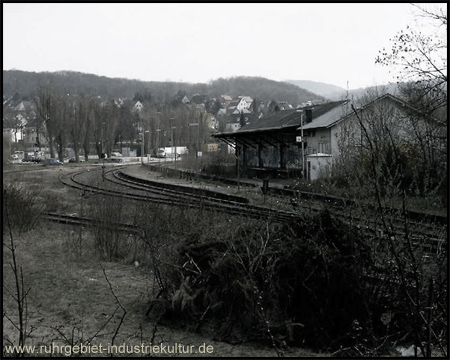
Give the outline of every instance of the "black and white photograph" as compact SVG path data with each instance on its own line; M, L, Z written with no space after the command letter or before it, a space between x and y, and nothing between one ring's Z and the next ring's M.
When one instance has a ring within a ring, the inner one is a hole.
M345 358L448 358L448 252L447 3L37 3L3 2L3 157L2 358L93 357L134 358L156 357Z

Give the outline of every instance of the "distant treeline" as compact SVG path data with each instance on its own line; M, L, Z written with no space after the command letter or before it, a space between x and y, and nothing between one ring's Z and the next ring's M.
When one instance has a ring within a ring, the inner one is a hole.
M37 94L37 90L40 85L52 84L67 94L83 94L89 96L99 96L103 98L116 98L133 99L137 93L145 96L154 103L166 103L172 101L177 94L184 93L189 97L197 94L206 95L212 98L227 94L234 98L241 95L248 96L268 103L273 100L278 101L284 101L296 106L307 101L324 100L323 97L288 83L275 81L260 77L243 77L219 78L208 83L158 82L152 82L119 78L111 78L78 72L69 71L51 72L29 72L17 70L3 70L3 98L13 97L15 101L32 100Z

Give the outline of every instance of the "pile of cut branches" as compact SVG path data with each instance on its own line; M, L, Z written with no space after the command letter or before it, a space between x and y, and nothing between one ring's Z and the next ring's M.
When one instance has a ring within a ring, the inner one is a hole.
M178 257L171 274L170 288L165 289L166 309L162 320L168 323L172 322L192 330L212 334L219 339L233 342L261 340L274 344L306 345L323 348L329 348L336 344L342 345L351 338L356 324L363 324L370 321L365 303L362 278L364 269L370 261L367 248L354 231L330 216L329 212L325 211L314 217L306 217L293 223L273 229L267 222L259 228L244 228L227 240L203 242L185 242L178 247Z

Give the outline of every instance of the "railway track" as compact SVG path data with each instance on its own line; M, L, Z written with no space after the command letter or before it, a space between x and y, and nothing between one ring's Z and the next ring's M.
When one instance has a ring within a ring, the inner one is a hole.
M316 194L316 199L309 193L299 193L296 198L295 207L290 211L249 204L247 198L204 189L178 185L134 177L123 172L123 167L106 171L103 169L78 172L61 176L60 181L66 185L78 189L84 193L99 194L111 196L119 196L134 200L195 209L194 208L226 213L232 215L249 217L255 219L269 219L274 222L286 223L300 218L303 213L317 213L325 208L337 218L346 223L361 228L370 235L382 239L388 236L393 236L400 241L407 238L411 240L414 246L422 246L430 251L434 252L447 246L447 226L443 225L443 217L435 217L431 218L414 216L407 218L407 225L404 217L396 217L397 212L387 209L385 216L389 218L390 234L386 234L378 212L372 207L366 207L363 218L357 213L361 211L354 202L335 197Z
M271 209L267 207L258 206L249 204L246 198L215 192L204 189L197 189L176 185L159 182L155 182L134 178L122 173L120 168L116 169L105 171L101 182L92 183L92 177L86 178L86 172L79 172L61 176L60 181L64 184L80 190L84 193L117 196L134 200L176 206L182 206L188 208L201 208L233 215L244 216L256 219L269 219L282 222L291 221L300 215L292 212ZM90 171L90 173L101 172L101 170Z
M123 232L141 234L141 230L136 226L128 224L123 224L114 222L106 221L99 221L95 219L88 218L75 215L70 215L60 214L48 212L42 216L47 220L64 224L69 225L88 227L97 227L117 230Z

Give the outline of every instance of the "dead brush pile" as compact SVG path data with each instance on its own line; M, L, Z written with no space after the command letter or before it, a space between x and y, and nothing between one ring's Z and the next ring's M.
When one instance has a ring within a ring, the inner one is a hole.
M308 346L326 349L348 344L354 339L355 324L366 324L370 321L365 301L362 276L365 267L369 265L368 249L353 231L325 211L318 216L305 218L273 230L267 223L261 229L245 228L226 241L183 242L179 247L175 265L170 273L162 274L170 285L164 291L165 310L159 320L167 324L182 325L187 329L201 332L222 340L234 342L253 341L265 341L277 346L284 344ZM157 301L161 307L161 298Z

